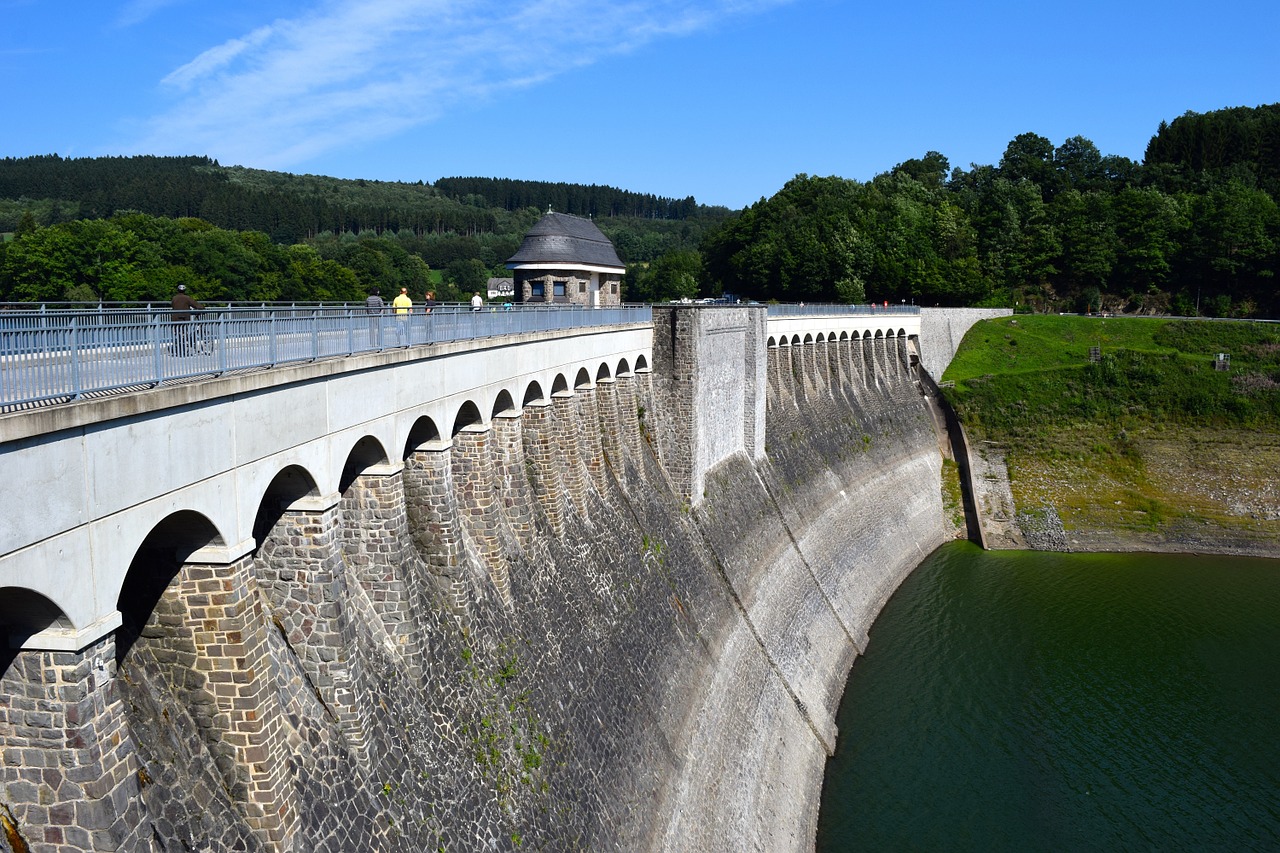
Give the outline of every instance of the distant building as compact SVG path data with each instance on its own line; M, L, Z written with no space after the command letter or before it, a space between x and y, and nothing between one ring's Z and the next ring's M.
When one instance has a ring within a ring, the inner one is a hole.
M492 277L488 279L487 290L487 299L491 302L498 301L505 302L514 301L513 295L514 291L514 278L496 278Z
M513 273L513 301L537 304L574 304L592 306L619 305L621 301L620 288L625 269L613 245L591 220L571 215L548 212L526 234L518 251L505 264Z

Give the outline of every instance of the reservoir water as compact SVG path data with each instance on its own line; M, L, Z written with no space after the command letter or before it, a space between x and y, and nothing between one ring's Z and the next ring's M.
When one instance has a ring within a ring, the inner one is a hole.
M875 622L867 655L853 666L839 713L838 753L828 762L819 819L817 851L961 851L1280 850L1280 561L1179 555L985 552L967 543L952 543L934 553L909 577Z

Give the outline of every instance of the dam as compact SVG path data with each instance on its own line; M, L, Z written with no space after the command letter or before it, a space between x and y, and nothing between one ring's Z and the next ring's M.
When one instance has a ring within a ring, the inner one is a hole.
M650 320L579 329L549 329L351 354L0 415L0 461L13 494L0 538L0 616L9 644L0 661L0 851L177 850L811 850L823 767L836 741L835 713L846 677L880 608L909 571L948 536L941 505L939 438L916 369L938 376L967 328L991 310L770 313L765 307L654 306Z

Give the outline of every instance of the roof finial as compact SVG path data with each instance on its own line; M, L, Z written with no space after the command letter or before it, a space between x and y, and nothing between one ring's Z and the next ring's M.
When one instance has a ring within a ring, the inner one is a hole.
M548 204L547 213L548 214L552 213L552 208L551 204Z

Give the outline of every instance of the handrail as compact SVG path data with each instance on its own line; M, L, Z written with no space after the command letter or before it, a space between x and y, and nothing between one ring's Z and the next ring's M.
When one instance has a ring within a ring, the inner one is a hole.
M190 312L191 320L180 319L186 312L169 309L118 308L95 310L50 308L0 313L0 413L73 401L89 396L138 390L229 373L354 354L522 333L652 322L649 306L617 306L594 308L583 306L487 306L482 311L455 305L435 306L429 314L421 306L404 315L387 306L375 312L363 306L219 307Z

